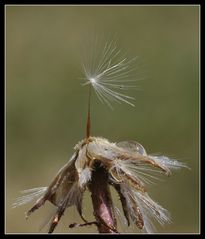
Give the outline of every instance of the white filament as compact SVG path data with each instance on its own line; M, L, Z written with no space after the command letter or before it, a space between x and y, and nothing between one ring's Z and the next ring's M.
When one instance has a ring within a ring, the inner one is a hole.
M80 172L79 181L79 185L82 189L91 179L91 169L89 167L85 167L87 168L83 169L81 173Z
M119 103L123 102L133 106L135 105L130 101L135 98L125 94L124 94L123 90L127 90L136 86L131 83L137 79L130 79L132 73L135 69L135 62L136 58L130 59L120 56L120 50L118 50L115 41L110 41L112 42L107 42L101 50L97 43L93 44L93 48L98 48L92 50L89 57L83 62L83 69L85 76L87 82L83 85L91 84L93 87L100 101L107 104L112 108L111 103L114 101Z
M19 197L18 197L12 205L12 208L15 208L19 206L23 205L32 201L37 198L38 198L44 194L47 189L47 187L37 187L39 188L34 188L22 191L20 192L24 194L27 194Z

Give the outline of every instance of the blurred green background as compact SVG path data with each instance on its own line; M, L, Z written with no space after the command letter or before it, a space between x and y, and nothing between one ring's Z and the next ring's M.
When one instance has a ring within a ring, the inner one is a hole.
M96 136L102 136L114 142L130 139L138 141L144 146L148 153L160 153L177 159L187 164L192 170L183 169L174 173L171 177L148 188L152 198L171 212L173 223L163 227L157 226L158 232L175 233L199 233L199 227L199 50L199 6L38 6L6 6L6 212L6 233L38 233L40 225L48 216L53 207L49 202L43 207L37 211L26 221L23 213L31 207L32 203L15 209L10 208L13 201L19 195L19 191L35 187L47 186L53 177L73 153L73 146L80 140L85 137L85 125L88 87L82 87L81 58L81 49L92 34L101 34L105 36L117 36L121 51L128 51L131 57L138 56L139 62L139 75L145 79L137 82L142 90L133 92L136 98L136 107L115 104L113 112L109 107L100 103L96 96L92 97L92 133ZM76 232L97 232L94 226L76 229L68 229L69 223L81 221L74 208L69 208L66 212L55 232L71 233ZM84 198L84 210L87 218L93 220L90 196L87 192ZM118 198L114 194L115 202L119 203ZM134 227L133 232L138 232Z

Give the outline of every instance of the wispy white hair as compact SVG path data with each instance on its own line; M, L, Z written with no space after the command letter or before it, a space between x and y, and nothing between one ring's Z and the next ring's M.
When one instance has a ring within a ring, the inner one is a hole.
M134 106L133 101L135 98L124 93L125 90L129 90L131 88L136 88L136 85L132 83L137 81L136 77L133 73L136 69L136 61L137 57L131 58L130 59L127 57L122 55L120 50L118 48L115 40L105 42L104 46L100 46L96 40L92 46L93 50L88 53L89 55L83 61L83 69L86 81L84 85L91 84L93 87L99 99L103 103L105 103L112 108L112 102L116 102L120 103L123 102L128 104Z

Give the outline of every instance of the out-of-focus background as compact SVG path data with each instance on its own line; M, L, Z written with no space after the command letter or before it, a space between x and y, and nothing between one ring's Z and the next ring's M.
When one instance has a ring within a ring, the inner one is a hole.
M164 177L164 181L148 187L151 197L171 212L172 223L163 227L157 226L157 232L162 233L199 233L199 227L199 49L199 6L38 6L6 6L6 12L6 191L6 222L5 229L7 233L38 233L40 227L49 217L54 207L48 202L25 221L24 213L33 205L31 203L12 210L11 205L21 190L48 185L55 174L67 161L72 154L74 145L85 136L85 125L87 105L88 87L82 86L81 57L81 51L89 37L98 34L105 36L117 36L119 47L123 52L128 52L131 57L138 56L138 65L139 75L144 80L136 82L142 90L133 92L136 99L136 108L123 104L114 104L114 111L99 102L96 96L92 96L92 134L96 136L102 136L113 142L131 139L139 142L144 146L148 153L160 153L177 159L187 164L192 170L184 169L176 172L169 178ZM55 232L61 233L86 232L98 232L94 226L72 229L68 228L69 223L82 222L74 208L68 208ZM89 192L84 195L84 211L87 219L94 220ZM115 202L119 203L118 197L114 195ZM134 227L131 232L139 232Z

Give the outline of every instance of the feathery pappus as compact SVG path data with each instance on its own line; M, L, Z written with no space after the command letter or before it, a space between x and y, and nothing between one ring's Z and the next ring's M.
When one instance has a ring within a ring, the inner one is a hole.
M154 227L153 220L162 225L172 222L170 216L167 210L154 201L149 195L147 191L146 185L156 178L157 174L171 175L172 170L179 169L182 167L188 167L183 163L169 158L165 156L155 156L147 153L143 146L139 143L135 141L125 141L113 143L104 138L91 136L90 131L91 127L90 112L91 85L100 100L111 107L113 101L126 103L133 106L135 105L129 101L134 98L118 91L130 88L125 83L131 71L130 63L134 61L125 58L117 60L119 52L113 42L106 43L100 55L99 62L94 58L90 64L84 64L84 70L86 78L86 85L90 85L88 105L88 111L86 133L86 137L75 146L73 155L70 159L59 171L51 182L49 186L31 189L23 191L24 195L16 200L12 207L20 206L37 198L36 202L26 214L26 217L42 206L48 201L56 206L56 211L51 220L48 233L52 233L59 222L66 209L71 206L75 206L80 216L84 223L80 224L74 223L70 225L70 228L79 226L96 225L100 233L118 233L116 214L116 208L113 203L110 187L113 187L119 196L127 225L134 224L139 230L149 233L154 231ZM87 189L91 192L91 196L93 205L93 213L96 220L92 222L88 222L83 214L83 194Z

